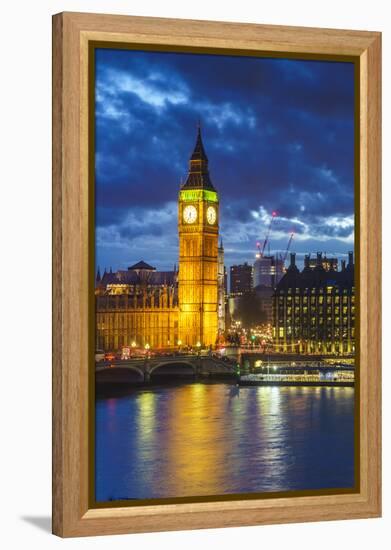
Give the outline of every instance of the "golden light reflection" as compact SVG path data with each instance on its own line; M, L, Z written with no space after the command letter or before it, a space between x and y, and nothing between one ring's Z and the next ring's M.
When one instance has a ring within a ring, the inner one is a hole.
M202 406L203 401L205 398L207 392L206 385L204 384L194 384L192 387L192 395L195 402L200 406Z
M201 384L194 384L182 389L169 404L169 438L167 442L168 458L167 465L168 469L167 474L170 478L172 485L171 489L174 494L183 495L197 495L197 489L200 494L217 494L221 489L221 475L220 470L228 451L227 444L228 438L224 437L225 422L221 414L224 410L225 402L224 394L220 391L214 391L214 387ZM211 422L211 417L219 417L219 421Z
M153 494L159 497L174 497L221 494L228 490L233 493L252 491L259 487L265 490L286 490L296 469L301 467L300 445L322 429L320 425L326 407L340 415L351 412L353 388L336 389L330 393L327 388L263 387L242 388L228 384L196 384L168 386L164 389L139 390L133 408L117 407L117 415L121 414L121 422L128 411L127 421L132 427L127 466L120 474L131 496L138 489L143 497ZM108 400L109 421L116 407L116 400ZM116 422L112 422L114 434L120 437Z
M137 418L138 422L138 428L137 432L138 436L138 445L142 453L144 449L148 450L153 447L155 435L156 419L156 401L157 397L155 393L151 392L142 392L137 400L138 410Z

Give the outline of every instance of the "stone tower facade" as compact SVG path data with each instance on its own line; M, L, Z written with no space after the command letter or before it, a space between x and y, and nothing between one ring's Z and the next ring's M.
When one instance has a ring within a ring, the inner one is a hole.
M222 336L225 330L225 311L226 307L225 302L225 287L226 275L224 261L224 249L222 239L220 245L218 249L218 332L219 336Z
M178 285L179 323L178 329L179 339L183 345L194 346L215 346L218 334L218 248L219 226L219 202L218 195L210 179L207 158L202 141L200 128L199 127L195 148L189 162L189 172L185 182L180 189L178 203L179 265Z

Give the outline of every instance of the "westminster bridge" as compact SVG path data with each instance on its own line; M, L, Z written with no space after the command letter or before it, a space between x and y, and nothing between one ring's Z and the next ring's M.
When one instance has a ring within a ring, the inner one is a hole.
M233 377L238 376L237 362L234 360L221 359L212 355L176 355L174 356L154 356L143 358L133 358L126 360L100 361L96 365L95 372L97 383L147 383L155 379L164 378L210 378Z
M303 369L313 368L327 369L332 363L336 366L348 366L353 370L354 356L292 354L282 353L264 353L257 350L242 349L239 353L223 358L213 354L204 355L200 354L187 354L148 356L121 360L101 361L96 364L96 383L148 383L154 380L164 378L189 379L219 378L226 377L237 378L240 373L256 372L260 369L269 367Z

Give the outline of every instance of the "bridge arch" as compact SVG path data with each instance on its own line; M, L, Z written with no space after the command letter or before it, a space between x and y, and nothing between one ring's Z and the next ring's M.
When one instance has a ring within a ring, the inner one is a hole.
M129 366L121 366L109 367L96 371L95 378L97 383L127 383L144 383L144 371L140 368L136 366L131 365Z
M190 378L188 377L195 377L197 370L196 365L195 365L189 361L183 361L168 360L157 363L159 364L151 366L148 372L150 377L163 377L167 378L171 377L175 378L182 377Z

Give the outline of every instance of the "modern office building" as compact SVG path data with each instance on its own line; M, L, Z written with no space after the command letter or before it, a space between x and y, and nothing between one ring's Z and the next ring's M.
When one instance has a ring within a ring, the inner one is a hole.
M247 292L251 292L253 289L253 266L245 262L244 264L236 265L232 265L230 268L230 296L239 296Z
M257 252L253 270L253 283L255 288L261 285L274 288L282 277L284 273L284 269L283 260L274 255L264 256Z

